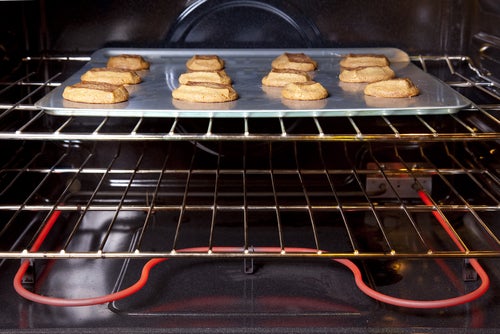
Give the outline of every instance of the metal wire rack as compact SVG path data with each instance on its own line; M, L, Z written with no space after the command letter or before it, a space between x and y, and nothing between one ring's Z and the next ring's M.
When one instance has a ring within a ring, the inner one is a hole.
M410 58L426 71L441 76L448 84L479 102L455 114L443 115L433 115L362 117L341 117L329 118L317 117L302 119L299 127L295 118L236 119L232 120L211 118L195 121L184 118L152 119L139 117L135 118L119 119L108 117L53 117L34 107L35 102L54 87L60 85L66 76L69 68L76 69L89 58L81 57L25 58L24 74L19 77L3 83L0 92L0 139L37 140L92 140L154 141L177 140L218 141L246 140L250 141L265 140L293 141L297 140L324 141L409 141L489 140L498 138L500 89L497 84L475 68L469 58L460 56L450 57L420 56Z
M38 71L5 85L0 94L20 88L19 96L14 103L1 105L1 143L5 154L14 157L6 160L0 170L0 258L140 258L163 257L304 257L359 258L500 257L500 228L498 224L500 184L497 150L499 114L498 101L498 87L477 71L466 57L413 57L431 74L437 65L444 65L448 83L459 90L472 90L485 96L489 104L477 104L454 115L365 118L361 117L289 119L194 120L186 119L132 119L57 117L47 115L31 105L36 96L57 84L52 73L48 73L49 80L35 81ZM45 245L35 253L28 250L54 212L61 212L60 221ZM458 251L434 219L435 212L443 217L466 251ZM30 62L75 62L71 59L26 59ZM432 205L424 204L418 196L418 190L429 197ZM309 248L311 252L295 252L296 247Z

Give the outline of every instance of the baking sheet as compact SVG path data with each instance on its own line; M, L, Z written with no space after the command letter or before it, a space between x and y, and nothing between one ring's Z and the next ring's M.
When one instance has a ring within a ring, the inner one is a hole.
M469 105L468 100L441 81L426 73L410 62L407 54L401 50L393 48L305 49L191 49L148 49L107 48L96 51L91 57L91 61L35 104L51 115L138 117L297 117L324 116L367 116L390 115L440 114L453 113ZM116 104L91 104L71 102L62 98L62 93L65 87L79 82L81 74L94 67L104 67L109 56L121 54L140 54L152 63L149 70L139 72L144 81L137 85L128 86L130 94L129 101ZM391 67L398 77L409 77L421 91L419 96L411 98L379 98L363 96L364 84L341 83L338 78L340 57L349 53L368 53L385 54L391 62ZM216 54L225 60L225 70L234 82L233 86L240 96L238 100L225 103L192 103L172 99L171 91L179 85L177 78L186 71L185 62L194 54ZM272 59L285 52L295 53L303 52L318 62L318 69L314 73L314 80L321 83L329 92L329 97L323 100L313 101L294 101L281 98L279 88L261 86L261 79L270 71Z

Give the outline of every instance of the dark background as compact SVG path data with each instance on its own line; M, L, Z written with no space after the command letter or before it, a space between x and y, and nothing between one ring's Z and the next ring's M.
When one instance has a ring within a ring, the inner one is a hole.
M312 1L225 1L221 0L199 1L166 1L154 0L122 1L118 0L96 1L75 0L70 2L62 0L45 1L0 1L0 48L10 52L18 50L31 54L49 50L54 53L74 53L87 54L102 47L120 45L150 47L205 47L209 46L226 47L339 47L366 46L393 46L401 48L412 54L469 53L473 36L481 32L499 37L500 3L494 0L426 0L422 1L398 0L371 1L367 0L339 1L316 0Z

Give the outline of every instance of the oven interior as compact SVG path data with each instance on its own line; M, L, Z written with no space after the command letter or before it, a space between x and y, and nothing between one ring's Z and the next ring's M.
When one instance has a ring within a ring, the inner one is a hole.
M15 332L63 332L125 329L131 332L289 332L444 332L459 330L489 334L499 330L500 294L499 158L498 151L500 108L498 27L494 23L500 14L496 1L436 1L410 2L382 1L379 7L367 1L325 1L218 1L127 2L111 1L99 4L77 0L71 8L61 1L1 2L0 143L3 153L0 163L0 262L4 310L0 316L0 329ZM408 51L412 62L470 99L472 104L455 114L435 115L352 117L201 118L93 117L51 116L33 105L88 61L94 50L114 46L182 48L297 48L395 46ZM489 277L490 287L480 298L458 306L416 309L390 305L369 297L356 288L352 273L340 262L348 259L360 269L360 278L370 287L387 295L420 300L446 299L470 293L485 283L471 264L477 258ZM92 306L64 307L28 301L17 294L12 283L24 259L30 259L21 286L40 295L74 299L117 293L136 283L145 265L155 259L145 286L127 297Z

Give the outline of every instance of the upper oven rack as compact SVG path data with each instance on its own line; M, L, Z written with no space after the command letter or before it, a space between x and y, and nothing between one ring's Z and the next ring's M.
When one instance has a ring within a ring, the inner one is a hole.
M76 67L91 59L86 57L32 57L24 59L25 73L22 77L1 84L5 87L0 89L0 139L35 140L89 140L154 141L177 140L216 141L246 140L250 141L269 140L292 141L298 140L323 141L427 141L482 140L497 139L500 120L499 111L500 89L497 84L474 67L470 58L459 56L415 56L410 59L432 75L434 67L446 68L445 79L446 83L460 91L483 95L495 102L478 103L455 114L441 115L338 117L333 118L317 117L309 118L307 126L297 127L293 126L294 119L289 118L237 119L231 121L214 118L196 120L196 126L192 127L192 119L181 118L153 119L138 117L130 118L51 116L32 105L41 97L64 80L64 71L59 70L71 65ZM13 92L17 92L18 98L10 101L5 97Z

